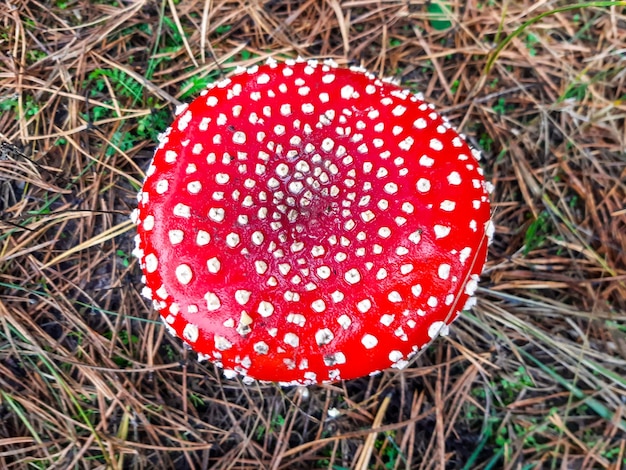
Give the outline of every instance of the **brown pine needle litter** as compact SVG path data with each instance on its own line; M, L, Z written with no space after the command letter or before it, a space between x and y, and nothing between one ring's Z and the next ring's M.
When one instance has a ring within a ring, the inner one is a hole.
M7 0L0 7L0 469L353 469L626 469L626 2L418 1L329 0L285 1L183 0L49 1ZM496 188L492 200L497 233L479 289L478 306L455 323L449 337L438 339L403 371L392 370L373 377L304 389L228 380L166 333L153 308L141 297L140 269L130 254L134 232L128 218L158 135L172 121L174 106L197 97L203 88L238 67L262 63L268 58L331 58L343 65L359 65L424 93L484 154L483 167Z

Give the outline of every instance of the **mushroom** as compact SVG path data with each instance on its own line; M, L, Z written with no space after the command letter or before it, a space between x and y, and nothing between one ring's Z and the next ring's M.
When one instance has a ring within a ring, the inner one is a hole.
M472 301L493 229L490 219L489 188L477 161L478 153L421 97L358 69L341 68L332 62L271 60L264 65L242 69L204 91L201 96L179 111L171 127L161 137L133 214L138 231L135 252L145 276L144 295L152 301L169 330L205 358L224 368L226 375L291 384L311 384L355 378L391 367L404 368L409 359L438 335L447 333L449 325Z

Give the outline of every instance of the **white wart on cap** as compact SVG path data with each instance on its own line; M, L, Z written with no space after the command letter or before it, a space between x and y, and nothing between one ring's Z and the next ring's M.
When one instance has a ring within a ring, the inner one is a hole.
M487 187L473 150L430 105L405 90L363 72L314 61L273 62L243 70L211 87L185 108L161 138L139 198L139 206L134 215L138 231L136 251L146 278L145 295L152 299L169 329L204 357L223 367L229 376L237 373L250 378L293 384L311 384L359 377L389 367L403 367L412 355L448 327L474 293L492 231Z

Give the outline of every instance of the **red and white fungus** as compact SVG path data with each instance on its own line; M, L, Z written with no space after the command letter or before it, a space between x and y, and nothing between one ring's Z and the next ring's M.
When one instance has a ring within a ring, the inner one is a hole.
M328 382L359 377L390 367L403 368L412 356L448 327L464 308L470 308L494 227L490 221L489 187L478 164L479 154L421 97L358 69L341 69L332 62L271 60L265 65L242 69L204 91L201 97L181 109L171 127L161 137L132 217L138 228L135 251L145 276L144 296L151 299L169 330L205 358L224 368L226 376L279 382L284 385Z

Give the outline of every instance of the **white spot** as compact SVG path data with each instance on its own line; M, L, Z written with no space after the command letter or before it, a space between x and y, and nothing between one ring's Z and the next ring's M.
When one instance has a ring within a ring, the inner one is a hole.
M415 297L419 297L421 295L422 291L422 287L420 284L416 284L411 287L411 291L412 293Z
M397 105L392 111L392 114L397 117L401 116L405 113L406 109L406 107L401 105Z
M386 269L384 268L380 268L377 273L375 277L379 280L385 279L386 278L388 274Z
M280 111L281 115L285 116L286 117L292 114L291 105L287 103L282 105L281 104Z
M172 163L176 161L178 155L175 151L171 150L167 150L165 154L165 161L168 163Z
M214 221L215 222L221 222L224 220L225 214L225 210L222 208L210 208L208 215L210 219Z
M239 305L244 305L249 301L251 294L251 292L246 290L237 290L235 293L235 299Z
M402 211L408 214L412 214L414 211L414 205L408 202L404 202L401 207Z
M476 305L477 301L476 297L469 297L464 305L462 310L469 310L473 308Z
M196 244L199 246L204 246L208 244L210 242L211 238L209 234L205 231L200 230L197 235L196 240Z
M454 201L446 200L444 200L440 205L441 210L448 212L451 212L455 210L456 204Z
M247 138L245 133L240 131L238 131L233 134L232 139L235 144L241 144L239 145L245 144Z
M418 118L413 122L413 126L418 129L425 129L427 126L427 121L423 118Z
M472 250L470 247L466 247L461 250L459 255L459 259L462 264L464 264L469 257L470 257Z
M228 183L230 179L230 177L228 174L224 173L217 173L215 177L215 179L216 183L220 185L224 185Z
M207 309L210 311L214 311L220 308L221 304L221 303L219 299L215 293L209 292L205 294L204 298L207 302Z
M270 76L267 74L263 73L257 77L257 83L262 85L270 82Z
M477 275L472 275L465 288L465 293L470 296L473 296L478 286L478 282L479 278Z
M431 167L432 167L434 163L434 159L425 155L423 155L419 160L419 164L422 166L430 168Z
M209 272L213 274L215 274L220 271L221 265L221 264L217 257L212 257L211 259L207 260L207 267Z
M337 321L341 327L345 330L349 328L350 327L352 322L349 316L345 314L343 314L339 317L338 317Z
M185 205L181 203L176 204L176 205L173 210L173 215L185 218L189 218L191 214L190 211L190 207Z
M163 194L167 191L169 186L169 182L166 180L160 180L156 185L156 186L155 190L157 194Z
M407 221L407 219L403 217L397 216L399 217L395 217L394 220L398 226L400 226L404 225Z
M459 173L455 171L453 171L448 175L447 179L450 185L460 185L461 183L461 178Z
M183 337L189 341L190 342L195 343L198 339L199 335L199 331L197 326L189 323L184 327L183 332Z
M327 138L323 140L321 146L324 151L329 152L334 148L334 144L335 144L333 140L329 138Z
M354 284L358 283L361 279L361 276L359 272L356 268L353 268L349 270L344 274L344 279L350 284Z
M491 242L495 233L495 225L492 220L488 220L485 224L484 226L485 234L490 242Z
M344 298L344 294L340 291L334 291L331 295L332 298L334 303L338 303L342 301Z
M398 147L403 150L408 151L410 150L414 143L414 140L410 135L403 140L398 143Z
M438 269L438 275L441 279L445 280L449 278L451 266L448 264L441 264Z
M441 321L435 321L429 326L428 333L429 336L432 340L438 336L447 336L449 333L449 327L445 322Z
M267 270L268 266L266 262L261 260L257 260L256 262L255 260L255 267L256 271L259 275L263 275Z
M224 351L229 349L232 347L232 343L229 340L222 336L216 335L214 335L214 340L215 348L220 351Z
M158 266L158 260L156 256L157 255L150 253L152 254L148 254L145 258L146 272L151 273L155 272Z
M429 191L431 187L431 184L429 180L425 178L420 178L417 183L416 187L419 192L424 193Z
M365 313L370 310L370 309L372 305L371 301L369 299L365 299L357 303L357 307L360 312Z
M199 193L202 188L202 184L198 181L194 181L189 183L188 182L187 188L188 192L192 194L196 194Z
M230 232L226 237L226 243L229 247L233 248L237 246L240 242L240 238L238 234Z
M400 246L395 249L395 253L400 256L404 256L409 253L409 251L406 247Z
M296 334L292 333L286 333L284 337L284 342L289 345L295 348L299 346L299 338Z
M163 299L167 299L169 295L168 294L165 288L165 286L161 286L156 292L157 296L158 296Z
M388 357L391 362L394 363L401 361L404 356L403 355L400 351L396 350L394 350L390 352Z
M395 315L391 314L383 314L380 319L379 322L385 326L388 327L391 325L395 318Z
M327 329L329 328L323 328L325 329L318 330L315 334L316 343L320 346L327 344L328 344L334 339L334 335L331 330Z
M430 148L436 151L440 151L443 149L443 145L441 141L437 139L434 138L430 140L429 144Z
M316 245L311 249L311 253L313 257L319 257L324 255L325 253L326 252L324 247L320 245Z
M362 337L361 341L363 345L364 345L366 349L371 349L375 347L378 343L378 339L374 336L370 334L367 334Z
M421 241L421 230L418 230L410 234L408 238L412 243L417 244Z
M391 291L388 295L387 297L390 302L397 303L402 302L403 299L402 298L399 292L395 291Z
M252 346L257 354L267 354L269 351L269 347L266 342L261 341L256 343Z
M289 166L283 163L278 164L275 171L278 176L282 177L286 177L289 173Z
M261 301L257 310L257 311L262 317L266 318L270 316L274 313L274 306L269 302L265 301Z
M178 124L178 128L180 131L184 131L187 127L192 118L192 115L190 111L186 111L179 119Z
M326 308L325 302L321 299L318 299L311 303L311 308L315 311L319 313L323 312Z
M401 274L405 275L413 271L414 267L412 264L403 264L402 266L401 264L400 270Z
M353 97L355 93L355 88L350 85L346 85L341 88L341 97L344 99L349 99Z
M368 222L369 222L375 218L375 214L370 210L368 210L366 211L361 213L360 215L363 221L367 223Z
M185 264L180 264L182 265L177 266L175 270L175 274L177 279L181 284L186 285L190 283L193 277L192 271L189 265Z
M325 365L329 367L332 366L339 364L345 364L346 360L345 354L341 352L337 352L333 354L328 356L325 356L323 360L324 360Z
M394 332L394 335L398 337L403 341L408 341L408 337L405 333L402 327L398 327Z
M388 238L391 234L391 229L390 229L387 227L380 227L378 231L378 235L383 238Z
M438 304L438 299L434 296L430 296L427 301L427 303L431 308L435 308Z
M385 192L391 195L396 193L398 190L398 185L394 183L390 182L390 183L385 184L384 189Z
M306 324L306 319L304 315L295 313L289 313L287 317L287 321L291 323L295 324L301 327L302 327Z
M317 268L316 272L318 276L322 279L327 279L331 276L331 271L329 267L327 266L321 266Z
M264 241L264 237L263 233L259 231L256 231L252 234L251 239L252 241L255 245L260 246L263 242Z
M155 220L154 216L150 215L149 215L144 219L143 223L143 226L144 230L149 231L153 229L154 227Z
M435 235L437 239L443 238L447 236L448 236L451 231L451 227L440 225L435 225L434 228Z

